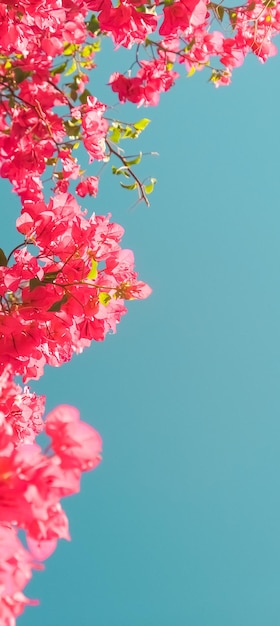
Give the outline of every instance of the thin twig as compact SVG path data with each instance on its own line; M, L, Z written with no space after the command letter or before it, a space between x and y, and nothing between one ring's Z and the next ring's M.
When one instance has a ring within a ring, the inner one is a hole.
M110 154L114 154L123 164L129 174L135 181L138 187L138 190L140 195L140 199L144 200L144 201L148 208L150 205L146 194L143 185L139 179L135 174L131 168L126 164L126 158L121 155L118 151L113 148L110 142L106 139L105 140L106 146L108 147Z

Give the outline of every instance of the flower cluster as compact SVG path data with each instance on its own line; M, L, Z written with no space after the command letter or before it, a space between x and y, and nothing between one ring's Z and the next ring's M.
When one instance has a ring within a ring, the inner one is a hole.
M28 387L23 388L13 380L14 371L11 365L6 365L2 370L0 378L0 567L0 624L14 626L16 617L20 615L27 605L36 605L37 601L29 600L23 593L24 588L31 578L33 569L42 569L41 561L50 556L55 549L58 539L70 539L67 517L60 503L60 498L79 492L81 473L95 468L100 463L102 442L100 436L91 426L80 420L79 412L71 406L63 405L56 408L43 420L45 397L31 393ZM45 453L34 439L44 430L50 440ZM19 531L24 531L26 547L22 543Z
M80 421L78 410L68 406L57 407L43 420L45 397L35 395L26 385L23 389L14 380L15 375L21 375L24 381L42 376L45 363L58 366L69 360L74 352L81 352L92 340L103 341L108 331L115 332L117 323L126 311L124 300L146 298L151 291L148 285L139 280L135 271L133 252L119 247L124 228L110 221L110 217L92 215L88 220L73 196L67 193L56 193L48 203L26 200L16 224L18 232L25 238L8 256L0 250L0 516L0 622L12 626L27 604L33 604L23 595L23 589L40 561L45 559L55 550L58 538L69 539L68 521L60 502L61 498L79 492L82 472L94 469L101 460L101 438L91 426ZM36 436L43 432L51 439L45 453L36 441ZM23 546L18 535L20 530L25 532L27 548ZM96 184L96 179L83 184Z
M12 430L13 441L15 445L34 443L35 437L43 431L44 427L43 416L45 408L45 396L38 396L34 393L31 393L29 387L25 386L23 390L20 385L14 382L13 370L10 364L7 364L2 370L0 377L0 413L5 421Z
M10 180L23 202L28 198L37 201L43 198L41 178L47 167L51 168L56 191L67 192L71 180L81 178L83 174L73 150L81 143L88 153L90 162L108 160L110 153L106 152L106 136L110 128L106 115L106 105L100 103L90 93L88 71L95 67L95 57L100 45L101 36L110 37L117 48L136 49L135 63L126 75L116 71L108 78L108 83L122 102L129 101L140 106L157 105L161 94L170 89L179 75L180 65L184 65L189 75L204 68L211 72L210 80L216 86L229 84L233 68L240 66L249 53L254 53L262 63L277 52L272 40L280 31L280 0L248 0L246 4L232 8L220 3L203 0L167 0L163 3L151 0L121 0L116 7L111 0L80 0L74 3L70 0L23 0L16 3L1 3L0 12L1 31L0 56L0 175ZM91 185L87 186L80 180L77 185L77 195L92 194Z
M93 340L102 342L109 331L115 332L117 323L126 311L124 300L146 298L151 292L149 286L139 280L134 269L134 257L132 251L121 249L119 243L124 232L122 227L110 221L109 217L93 215L87 220L73 196L61 193L54 196L47 205L43 202L38 203L26 202L17 223L17 230L24 235L24 244L13 252L14 262L11 266L3 265L0 269L0 369L11 363L15 373L23 376L23 380L37 379L42 375L45 364L58 366L69 360L74 353L78 353ZM29 251L36 247L36 256Z
M169 89L179 75L174 69L174 63L184 64L189 75L204 68L211 68L210 80L216 87L230 83L233 68L238 67L243 64L245 57L250 53L254 53L262 63L278 52L272 40L280 31L280 5L279 0L247 2L244 6L228 7L223 3L207 2L207 0L177 0L164 2L163 14L156 13L161 3L137 3L127 0L122 0L116 8L109 7L110 0L106 1L94 10L100 10L98 17L101 29L109 33L117 44L129 47L134 43L143 42L145 22L143 18L151 17L160 18L158 30L156 21L149 22L150 30L146 29L145 42L145 53L152 52L152 59L140 60L138 51L136 62L138 66L135 76L113 73L109 80L113 90L118 93L121 102L128 101L146 106L158 104L160 93ZM142 20L142 31L136 28L132 17L137 10ZM114 30L109 28L103 15L113 15ZM129 34L123 32L128 20L130 27ZM119 20L119 29L116 33L117 15Z
M58 407L47 416L45 423L46 434L50 437L50 444L45 453L37 443L31 443L28 436L26 442L18 441L18 431L22 433L22 423L25 419L24 393L22 407L18 398L18 419L12 412L13 418L12 424L5 417L4 413L0 412L0 548L1 555L0 574L0 621L2 625L14 626L16 617L21 614L25 606L34 602L27 599L22 592L32 574L32 569L41 567L40 561L46 559L55 550L58 538L70 539L67 517L60 503L60 498L79 492L81 474L96 467L101 459L101 438L93 428L79 419L79 412L72 407L63 405ZM23 546L18 534L19 530L25 533L27 548ZM8 369L7 376L8 391L12 397L10 385Z

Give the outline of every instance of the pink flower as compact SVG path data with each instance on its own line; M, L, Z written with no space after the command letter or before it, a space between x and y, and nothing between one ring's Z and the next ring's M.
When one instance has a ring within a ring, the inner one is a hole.
M88 194L93 196L96 197L98 192L98 188L99 178L95 176L91 176L86 178L78 184L76 188L76 192L80 197L84 197Z
M204 23L206 17L207 11L206 3L202 0L176 0L173 3L164 7L164 20L159 30L159 33L164 36L174 34L186 30L190 24L196 27Z
M140 61L140 67L135 78L127 78L119 73L115 73L110 76L109 84L111 85L113 91L118 93L121 102L129 101L136 103L140 106L144 104L146 106L153 106L158 105L160 93L169 90L174 83L175 79L180 75L171 69L167 69L165 61L161 58L151 61Z
M73 407L66 405L61 405L49 413L46 419L46 432L52 439L52 447L61 460L62 467L72 469L76 467L81 471L87 471L94 468L100 463L101 457L102 440L99 434L89 425L84 422L81 422L78 410Z
M13 443L17 446L21 443L33 443L37 435L43 430L44 426L42 418L44 412L45 400L45 396L38 396L34 393L31 393L27 386L22 390L21 385L16 385L13 380L13 374L11 365L7 365L0 377L0 410L6 421L12 428Z
M125 0L121 0L120 4L116 7L110 6L104 4L98 18L101 30L110 34L114 42L119 46L121 45L127 48L131 48L136 43L142 43L146 39L147 35L155 31L157 27L158 20L158 16L147 12L138 12L130 3Z

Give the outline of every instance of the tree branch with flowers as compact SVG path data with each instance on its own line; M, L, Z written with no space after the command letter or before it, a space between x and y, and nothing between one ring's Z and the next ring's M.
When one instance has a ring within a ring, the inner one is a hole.
M93 209L101 178L100 174L88 176L80 164L80 148L87 154L89 164L112 162L112 174L123 179L122 187L137 194L136 202L149 203L148 195L154 190L155 178L143 181L136 172L143 153L127 155L123 148L126 139L137 140L150 121L135 112L135 120L129 123L109 118L107 104L100 102L90 90L90 76L97 64L103 37L110 37L116 47L129 49L134 61L125 75L117 71L103 78L122 103L129 101L138 107L159 105L160 95L170 89L184 69L188 76L205 69L209 80L216 87L230 84L233 69L242 65L248 55L253 53L263 63L277 52L273 39L280 32L280 0L255 1L234 7L204 0L121 0L115 7L110 0L39 0L22 0L0 4L1 35L0 46L0 176L8 179L22 206L15 226L22 241L10 252L1 242L0 258L0 624L14 626L26 605L37 603L24 595L24 589L32 574L55 549L59 538L69 539L68 521L60 502L61 498L79 492L82 473L95 468L100 463L102 443L99 434L81 419L77 408L60 405L44 418L45 396L36 396L25 383L43 377L45 365L59 367L96 341L104 341L108 332L116 332L118 323L127 311L125 301L148 298L152 289L137 276L132 250L122 249L123 228L108 215L88 215L79 205L78 198L88 196L88 203ZM43 431L50 440L45 450L35 439ZM24 531L26 542L23 546L20 531ZM22 377L22 386L14 379Z

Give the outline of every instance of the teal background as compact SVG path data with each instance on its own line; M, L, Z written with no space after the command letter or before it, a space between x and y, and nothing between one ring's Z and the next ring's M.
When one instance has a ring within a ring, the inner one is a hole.
M115 335L109 337L59 369L47 369L45 377L30 386L39 393L47 393L48 409L60 403L74 404L101 433L104 443L103 462L97 470L83 477L81 494L64 502L69 517L72 543L61 542L55 554L46 563L45 573L36 573L26 593L41 600L40 608L29 608L17 623L26 626L279 626L280 600L280 497L279 493L280 451L280 354L279 239L280 223L279 198L279 56L263 66L254 58L248 59L244 67L235 71L231 87L217 89L208 83L206 71L187 80L183 77L172 91L162 97L159 107L152 109L119 108L121 118L135 120L149 116L153 121L137 144L137 150L158 151L161 157L146 157L139 169L143 176L154 175L158 180L149 210L143 203L130 210L136 195L119 189L119 180L105 171L98 199L83 201L83 206L100 213L111 211L114 220L126 226L125 246L134 249L138 274L153 287L153 296L144 302L132 302ZM111 71L128 69L125 53L113 54L108 44L97 59L98 66L91 87L99 98L116 103L105 84ZM1 195L10 217L2 227L6 250L14 243L13 220L19 205L4 181Z

